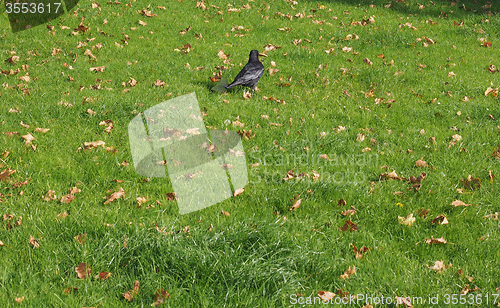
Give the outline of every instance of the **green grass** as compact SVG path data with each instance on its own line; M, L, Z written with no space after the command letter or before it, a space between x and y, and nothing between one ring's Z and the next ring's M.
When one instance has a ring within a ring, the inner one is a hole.
M9 168L17 171L0 184L0 213L15 216L0 223L0 300L2 307L18 306L14 299L24 297L23 305L33 307L150 306L157 290L162 288L171 294L164 307L292 307L291 295L316 297L318 290L381 297L439 295L442 308L445 294L459 294L468 283L473 295L484 295L480 307L494 307L483 300L500 290L500 222L483 216L500 211L499 178L490 181L488 174L500 175L499 159L492 153L500 147L499 98L483 95L488 87L500 87L500 73L489 73L488 65L500 66L500 15L485 15L485 1L461 1L453 5L447 1L299 1L298 5L285 1L209 1L204 11L188 0L152 3L150 9L157 17L147 17L137 13L151 3L140 0L116 4L99 0L100 8L92 8L92 1L80 1L75 14L68 13L48 23L56 30L52 36L45 25L12 34L4 8L0 24L1 71L20 68L18 75L0 74L1 171ZM165 178L143 178L134 171L126 126L139 113L162 101L195 91L207 127L252 130L256 137L244 141L250 180L243 194L197 212L179 216L177 204L167 199L172 188ZM252 99L244 99L241 87L225 94L209 92L214 83L209 79L223 62L217 55L221 49L233 59L221 75L231 81L246 62L250 49L262 51L267 43L282 47L260 58L268 70L273 60L279 70L272 77L267 69ZM419 191L411 191L409 181L379 180L379 174L394 170L404 178L427 173ZM468 175L481 179L481 189L458 193ZM104 140L116 153L100 148L84 150L84 142ZM92 277L80 280L74 270L82 261L89 265ZM130 304L122 297L138 279L141 288ZM426 267L439 260L453 265L440 274ZM413 213L417 220L411 227L398 224L398 217ZM300 180L283 181L288 170L311 175ZM69 204L59 202L75 185L81 190ZM106 198L122 186L126 196L104 205ZM451 245L427 245L424 240L443 236ZM356 259L351 245L371 248L361 259ZM348 218L357 225L358 231L339 231ZM449 221L449 225L433 225L432 220L443 213ZM26 145L21 135L33 134L36 151ZM108 135L99 122L111 119L115 128ZM339 278L352 264L358 270L346 280ZM298 193L303 202L296 211L288 211ZM46 203L41 196L54 189L57 199ZM477 206L455 207L449 204L458 199ZM187 55L173 50L187 44L193 46ZM72 36L82 19L88 30ZM353 206L358 211L346 218L340 212ZM351 23L372 17L376 21L362 26ZM238 117L244 128L224 124L226 120L235 121ZM112 273L105 281L93 277L103 271ZM16 65L3 62L14 54L20 58ZM456 133L464 138L454 146L448 145ZM148 197L148 202L138 209L136 197ZM416 214L419 208L430 209L426 219ZM422 158L430 167L416 168L415 161ZM132 77L138 82L134 87L121 85ZM152 86L157 78L167 83L164 88ZM106 66L104 72L89 72L90 67ZM291 19L280 15L303 13L304 17ZM481 46L481 37L492 43L490 48ZM87 234L81 244L73 238L79 234ZM365 142L356 142L358 133L366 134ZM30 235L37 239L40 247L30 245ZM425 48L422 37L436 41ZM35 132L35 127L49 128L48 133ZM16 188L13 183L27 180L28 184ZM343 40L354 32L360 39ZM230 31L237 25L251 30ZM29 72L30 82L18 79ZM241 12L229 12L228 7L241 8ZM264 99L273 96L286 104ZM334 132L338 125L346 127L341 133ZM96 59L83 54L89 48ZM317 157L328 153L330 162ZM486 10L499 11L498 3ZM313 181L313 170L322 176ZM22 216L20 226L10 227ZM68 288L79 288L68 294L63 291ZM340 198L348 203L344 206L337 204ZM5 132L19 132L10 138ZM56 216L67 211L66 219ZM77 49L78 42L88 44ZM131 165L119 165L126 159ZM401 25L411 23L416 29Z

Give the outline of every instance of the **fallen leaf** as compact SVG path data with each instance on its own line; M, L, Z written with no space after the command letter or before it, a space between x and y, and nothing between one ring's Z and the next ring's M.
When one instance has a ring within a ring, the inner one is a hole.
M138 204L139 209L142 205L143 204L147 202L147 197L137 197L136 200Z
M75 199L75 196L71 194L66 195L62 196L60 202L64 204L68 204L69 203Z
M76 274L77 273L78 278L83 279L90 275L91 270L85 262L81 262L75 269Z
M36 239L32 236L30 234L30 239L29 243L35 248L38 248L40 246Z
M101 272L96 276L95 277L96 279L105 280L111 276L111 273L107 272Z
M46 128L42 128L38 127L36 129L35 127L35 132L39 132L44 133L48 132L50 129Z
M162 288L156 291L154 301L152 305L150 305L154 307L165 303L165 301L169 296L170 298L170 294Z
M417 212L422 218L426 218L430 210L429 209L419 208L418 210L417 208Z
M345 271L344 274L340 275L339 277L342 279L346 280L352 275L356 272L356 268L353 264L351 269L351 266L349 266L348 270Z
M172 193L168 193L167 192L166 197L169 201L173 201L177 200L177 197L175 192L170 192Z
M349 209L344 210L340 213L344 216L348 216L353 215L356 213L356 209L355 208L351 206L351 208Z
M86 237L86 233L82 234L79 234L74 237L74 238L79 244L83 244L81 243L85 242Z
M362 258L364 253L368 252L371 249L365 246L364 246L358 249L353 243L351 243L353 252L356 254L356 259L360 259Z
M494 220L499 220L500 212L495 212L497 213L485 215L484 218L488 218Z
M244 186L243 188L239 188L235 190L233 196L235 196L235 197L243 193L245 189Z
M470 292L477 291L480 289L477 287L471 289L469 285L470 284L466 284L462 290L461 293L462 294L466 295L467 294Z
M118 191L111 194L109 198L103 203L106 204L107 204L111 202L124 196L125 192L123 188L121 186Z
M68 215L68 214L66 211L64 212L59 213L59 214L55 217L60 218L62 219L67 217Z
M473 204L467 204L462 201L458 200L456 200L454 201L450 204L456 207L461 206L470 206Z
M294 211L300 207L302 200L303 199L299 199L290 207L289 211Z
M96 71L97 72L103 72L105 70L105 66L100 66L98 67L91 67L89 70L92 72Z
M63 292L66 294L69 294L74 291L76 291L79 289L75 287L70 287L66 288Z
M100 140L98 141L88 142L84 142L84 149L89 149L98 148L96 147L100 146L104 147L105 143L104 141Z
M419 167L428 167L427 163L421 159L423 159L423 158L416 161L416 166Z
M447 244L447 242L444 238L444 237L439 238L435 238L431 237L430 239L426 239L426 243L429 244ZM451 242L450 244L452 244Z
M36 140L34 136L29 133L27 134L22 136L23 139L25 139L25 145L31 145L32 141L35 140Z
M154 83L154 86L160 87L164 87L166 83L165 82L160 80L161 79L157 79Z
M379 179L384 180L394 179L399 180L405 180L405 178L399 177L395 171L394 169L392 172L388 173L384 173L379 175Z
M325 302L327 302L334 298L336 295L335 293L327 291L318 291L317 293L320 298Z
M281 48L281 46L276 46L272 44L268 44L264 46L264 53L268 52L269 51L276 50Z
M55 191L51 190L49 190L46 195L44 195L42 196L43 200L47 202L52 200L56 200L57 198L56 194L55 196Z
M438 272L438 274L440 274L446 269L449 267L453 266L452 265L451 262L447 267L443 261L435 261L435 264L432 266L426 265L428 268Z
M445 225L449 223L447 219L444 215L440 215L438 216L432 220L432 224L436 224Z
M352 222L353 221L347 220L340 230L343 231L354 231L358 230L358 229L357 225Z
M481 181L479 178L475 178L470 175L467 175L469 176L465 179L462 179L461 182L465 187L466 189L471 190L479 190L481 186Z
M24 297L19 297L13 299L19 304L21 304L23 301L25 297L23 296Z
M130 302L132 301L134 296L136 296L139 290L139 281L136 281L135 280L133 289L130 290L124 293L123 296L126 299Z
M75 186L75 187L70 188L69 192L71 193L69 194L74 194L79 193L81 192L81 188L80 190L79 188Z
M399 225L400 224L406 225L408 226L412 226L416 220L413 216L413 213L411 213L405 217L398 216Z

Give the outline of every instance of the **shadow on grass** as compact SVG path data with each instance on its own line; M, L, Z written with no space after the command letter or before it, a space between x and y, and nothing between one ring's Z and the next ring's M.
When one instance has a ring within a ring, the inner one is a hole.
M443 0L425 1L403 0L397 0L393 1L389 0L337 0L336 3L343 3L350 6L367 7L374 5L379 8L385 7L403 14L412 14L437 16L444 17L453 10L454 17L459 17L468 14L474 14L497 15L500 10L500 2L484 0ZM319 4L329 5L331 1L317 0L304 0L307 2L312 3L316 2ZM420 4L425 7L420 8Z

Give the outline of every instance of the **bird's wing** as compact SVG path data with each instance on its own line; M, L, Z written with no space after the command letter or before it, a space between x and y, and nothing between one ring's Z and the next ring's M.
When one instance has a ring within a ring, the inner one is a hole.
M256 63L250 62L252 63L248 63L245 66L238 74L231 85L236 85L245 84L252 80L260 78L264 71L264 67L260 62Z

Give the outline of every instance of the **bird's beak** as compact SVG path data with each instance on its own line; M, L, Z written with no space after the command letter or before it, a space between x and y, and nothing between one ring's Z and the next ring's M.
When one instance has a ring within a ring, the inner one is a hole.
M259 56L264 57L268 57L268 55L267 54L263 52L264 53L259 53Z

